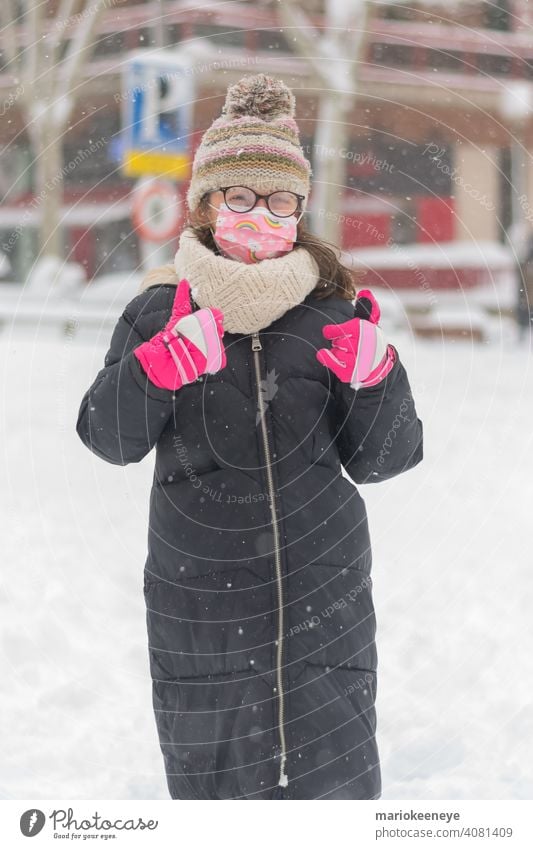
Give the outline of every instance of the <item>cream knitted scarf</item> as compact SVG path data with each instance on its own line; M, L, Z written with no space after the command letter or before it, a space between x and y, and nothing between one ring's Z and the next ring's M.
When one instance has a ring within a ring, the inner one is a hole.
M191 228L185 228L181 235L174 263L178 281L184 277L190 282L192 296L199 307L218 307L224 314L224 330L233 333L249 334L267 327L291 308L302 302L317 285L319 274L317 263L305 248L298 247L278 258L266 259L252 265L233 260L215 253L200 242Z

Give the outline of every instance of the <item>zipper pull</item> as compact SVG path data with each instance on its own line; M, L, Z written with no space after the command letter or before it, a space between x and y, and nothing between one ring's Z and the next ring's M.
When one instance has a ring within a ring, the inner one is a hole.
M252 334L252 349L253 351L257 351L262 349L262 346L259 337L259 332L257 331Z

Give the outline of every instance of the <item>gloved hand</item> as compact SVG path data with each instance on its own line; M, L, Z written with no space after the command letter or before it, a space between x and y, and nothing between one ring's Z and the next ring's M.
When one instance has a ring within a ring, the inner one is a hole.
M226 366L226 355L222 341L223 331L223 314L219 309L210 307L192 311L190 300L190 285L186 279L182 279L177 286L171 316L165 327L150 339L135 348L133 352L152 383L158 387L174 390L194 381L201 375L208 373L215 373Z
M349 383L353 389L372 386L382 381L391 370L396 360L396 352L392 345L386 343L382 330L378 326L380 315L380 308L370 290L361 290L357 296L355 307L355 317L344 323L324 325L322 332L325 338L332 341L332 347L317 350L316 357L319 362L331 369L342 382Z

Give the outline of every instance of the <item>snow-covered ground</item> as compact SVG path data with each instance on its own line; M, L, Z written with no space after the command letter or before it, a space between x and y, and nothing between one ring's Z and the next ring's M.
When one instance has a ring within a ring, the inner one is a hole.
M389 482L360 488L367 503L374 549L374 590L379 632L378 729L385 799L531 798L533 794L533 624L532 463L533 381L530 342L517 346L510 329L493 327L490 344L413 340L404 331L391 334L407 367L425 434L425 460L417 468ZM71 340L50 328L24 326L11 335L7 328L0 332L2 447L0 501L2 512L2 580L0 591L1 690L3 751L0 760L0 796L4 798L168 798L151 705L142 585L153 456L127 467L110 466L94 456L80 443L74 427L81 397L103 363L110 331L83 330Z

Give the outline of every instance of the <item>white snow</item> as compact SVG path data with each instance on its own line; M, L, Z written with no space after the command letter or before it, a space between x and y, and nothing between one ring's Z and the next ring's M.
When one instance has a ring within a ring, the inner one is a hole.
M61 209L61 220L72 226L104 225L109 222L121 221L130 222L131 210L131 201L120 198L111 202L107 201L84 203L80 201L70 204L62 204ZM33 226L41 219L42 211L40 207L29 207L25 206L11 207L6 204L0 210L0 226L8 228L19 225L24 226Z
M530 344L518 345L504 326L488 345L413 339L403 330L389 334L407 367L425 434L425 459L419 467L388 482L359 488L367 504L373 547L374 594L378 621L378 738L382 761L384 799L531 798L533 791L532 629L533 577L529 529L533 489L531 470L533 395ZM12 337L7 326L0 333L4 386L1 401L3 444L1 476L3 575L0 599L4 744L0 767L1 798L169 798L152 710L142 585L153 456L126 467L107 465L84 448L74 429L81 397L101 367L110 334L87 327L73 338L38 324L20 326Z
M483 268L486 272L513 267L513 254L509 247L494 241L456 241L447 242L395 245L388 244L377 247L361 247L345 252L345 256L351 257L355 266L366 268L411 268L416 270L421 267L432 268Z
M37 261L31 270L23 287L18 284L11 284L9 288L13 292L19 292L19 307L22 302L31 299L63 297L79 297L86 283L86 275L82 266L74 262L66 262L58 257L46 256ZM4 295L2 291L2 301L4 301Z

